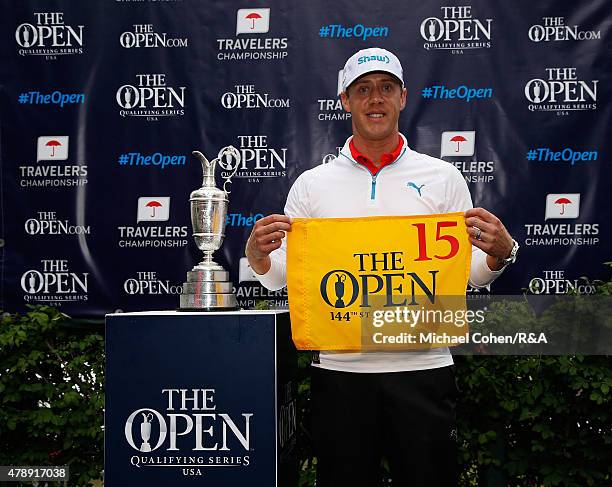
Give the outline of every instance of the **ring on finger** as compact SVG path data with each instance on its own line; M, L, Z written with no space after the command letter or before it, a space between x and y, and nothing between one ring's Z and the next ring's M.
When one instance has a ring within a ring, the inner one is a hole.
M481 239L482 230L479 228L475 226L474 227L476 231L475 238L480 241Z

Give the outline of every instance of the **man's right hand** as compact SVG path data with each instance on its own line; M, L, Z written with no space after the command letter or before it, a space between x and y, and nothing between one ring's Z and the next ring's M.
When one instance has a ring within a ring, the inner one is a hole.
M273 251L281 247L282 240L285 236L285 232L291 230L291 221L289 217L285 215L273 214L256 221L246 245L246 256L252 269L258 274L262 275L269 271L271 264L269 254Z

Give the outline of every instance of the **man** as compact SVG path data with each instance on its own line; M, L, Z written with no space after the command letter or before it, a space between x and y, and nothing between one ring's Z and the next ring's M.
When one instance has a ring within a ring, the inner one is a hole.
M281 289L286 283L286 253L284 236L291 226L291 217L319 218L433 214L464 211L469 238L473 246L470 283L478 287L490 284L515 257L518 246L496 216L481 208L473 208L467 184L461 174L452 164L412 151L398 128L398 118L406 103L402 66L395 55L381 48L370 48L358 52L348 59L344 68L341 98L344 109L352 114L352 134L336 159L300 174L289 192L284 215L270 215L256 222L247 244L245 255L263 285L271 289ZM317 458L317 487L377 487L380 483L381 455L388 457L394 486L444 487L456 485L454 411L456 394L452 356L447 349L412 352L382 352L360 353L321 352L313 368L311 391L312 403L312 430Z

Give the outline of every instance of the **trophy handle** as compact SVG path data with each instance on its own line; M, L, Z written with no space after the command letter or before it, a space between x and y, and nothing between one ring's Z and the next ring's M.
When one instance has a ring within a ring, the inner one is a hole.
M231 146L226 146L220 150L217 156L217 160L221 160L223 156L228 155L236 159L235 167L232 172L227 176L221 176L225 181L222 188L225 193L228 194L231 192L226 189L226 185L231 182L232 177L235 175L241 162L241 158L240 153L235 147Z

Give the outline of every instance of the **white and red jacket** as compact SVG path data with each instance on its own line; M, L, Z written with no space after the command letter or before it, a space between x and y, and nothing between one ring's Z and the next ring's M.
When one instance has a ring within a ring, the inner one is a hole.
M405 137L400 134L403 139L403 146L396 160L382 168L374 175L364 166L353 159L349 146L351 138L347 140L339 155L330 162L306 171L297 178L289 192L284 211L290 218L326 218L436 214L463 211L473 207L470 192L463 176L453 164L416 152L408 147ZM450 365L454 362L447 348L420 352L370 352L364 353L320 352L320 368L352 372L390 372L429 369ZM267 289L276 290L286 286L286 238L281 247L270 254L271 268L266 274L256 276ZM486 254L473 245L470 277L469 282L473 287L482 287L491 283L503 271L491 271L486 262Z

